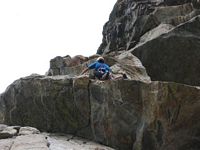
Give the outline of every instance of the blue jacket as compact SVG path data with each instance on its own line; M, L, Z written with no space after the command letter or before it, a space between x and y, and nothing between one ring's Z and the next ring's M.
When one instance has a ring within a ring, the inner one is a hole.
M91 69L95 69L95 71L99 71L97 70L101 69L101 71L105 72L103 73L111 72L111 70L109 66L107 64L98 62L99 61L95 61L95 62L89 65L88 68Z

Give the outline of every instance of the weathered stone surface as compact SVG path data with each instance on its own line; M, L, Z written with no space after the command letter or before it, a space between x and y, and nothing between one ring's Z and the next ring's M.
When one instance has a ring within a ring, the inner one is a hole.
M115 62L114 65L111 66L112 72L116 79L118 75L119 76L120 73L125 73L127 75L128 79L133 79L137 81L148 82L152 81L151 80L149 76L147 75L146 70L138 58L133 55L129 52L125 52L121 54L114 57L115 58Z
M1 139L0 142L0 150L10 150L10 148L11 148L14 141L14 139Z
M70 149L77 150L89 150L87 149L94 150L115 150L113 149L108 147L91 141L89 140L78 137L72 135L62 134L39 133L39 132L40 131L35 128L31 127L21 127L20 131L19 132L16 136L10 138L4 139L0 139L0 150L50 150L72 150ZM8 126L6 127L11 129L15 128L18 128L18 126ZM23 135L21 134L19 133L23 133Z
M47 145L47 140L46 140L44 135L34 134L31 135L17 136L11 148L9 149L12 150L30 150L28 149L33 150L49 150L48 146Z
M0 133L0 139L10 138L16 135L17 135L17 130L12 127L7 127L2 131Z
M199 81L200 71L196 68L200 68L200 50L199 52L200 46L200 16L197 16L189 21L180 25L173 29L144 43L137 46L131 50L133 54L139 58L146 69L148 73L152 80L167 81L173 81L193 85L200 85L200 79Z
M69 75L73 76L81 73L81 72L85 66L85 62L88 61L88 58L81 55L77 55L71 58L68 54L67 56L64 57L58 56L53 59L51 59L50 63L50 67L47 73L45 74L49 76L62 75Z
M36 128L30 127L9 126L8 126L4 129L4 130L0 132L0 150L29 150L27 149L36 150L48 150L48 143L47 139L45 135L39 134L40 132ZM3 138L8 138L6 139L1 139ZM37 132L37 136L36 134ZM20 135L22 136L19 136Z
M32 127L21 127L19 131L18 135L27 135L34 134L38 134L41 132L37 129Z
M0 124L0 131L2 131L8 126L4 124Z
M74 80L74 81L66 76L56 76L52 77L38 76L29 77L20 79L15 82L10 86L5 93L4 98L4 105L8 111L4 113L6 117L5 122L9 124L16 124L24 126L32 126L37 128L41 130L56 132L70 131L70 133L76 133L77 129L87 128L89 122L89 118L90 110L87 108L89 107L88 92L87 87L89 82L88 78L82 82L82 78ZM85 107L82 107L82 103L78 103L83 97L83 103L85 103Z
M152 80L170 81L193 85L200 85L198 78L200 75L197 68L199 68L199 53L198 51L200 43L199 36L199 26L200 4L200 0L181 0L183 1L175 0L143 0L139 1L133 0L118 0L115 5L110 15L109 21L104 25L103 32L103 38L102 43L96 53L106 55L114 51L126 51L134 49L133 54L139 58L146 69L148 74Z
M184 149L182 150L190 149L195 150L200 148L199 142L198 142L200 138L199 134L200 128L199 127L200 121L199 122L200 117L196 114L199 114L200 88L198 87L192 87L184 85L172 83L160 82L152 82L150 85L142 84L141 89L141 93L143 101L143 108L142 118L137 130L136 142L134 144L134 149L145 149L152 150L159 149L170 150Z
M160 24L159 26L149 31L142 36L141 35L140 42L135 46L138 47L143 44L152 40L158 37L163 34L167 33L172 29L175 27L169 24Z
M159 149L166 150L170 149L174 150L181 149L200 149L198 142L200 138L199 134L200 128L200 88L173 83L161 82L142 83L138 81L128 80L107 81L103 82L89 80L85 75L78 78L71 79L66 76L53 77L35 76L20 79L14 82L1 97L0 101L6 108L4 119L5 123L13 124L34 126L41 130L56 132L70 133L84 137L99 142L117 149L129 150L133 148L137 150L155 150Z
M49 148L52 150L113 150L115 149L102 145L99 144L82 138L76 137L71 138L71 136L69 135L56 135L58 134L51 135L51 133L48 137L48 140L50 144Z
M161 24L170 24L176 26L191 19L192 18L200 14L199 10L200 0L179 0L181 1L175 0L143 0L139 1L133 0L118 0L115 5L110 15L109 20L104 26L103 31L103 39L101 44L97 51L98 54L104 54L112 52L110 51L115 51L128 50L136 46L140 40L141 36L142 36L149 31L157 27Z
M127 80L122 80L120 81L100 83L95 83L91 84L90 88L91 94L90 93L91 107L91 124L94 137L95 140L107 145L111 145L117 149L127 149L127 150L132 148L133 141L135 141L136 129L138 125L140 118L142 114L142 101L139 97L139 82L131 82Z

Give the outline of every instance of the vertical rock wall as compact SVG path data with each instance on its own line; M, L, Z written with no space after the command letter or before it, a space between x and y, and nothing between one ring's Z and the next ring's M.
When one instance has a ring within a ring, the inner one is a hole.
M159 82L143 83L138 81L128 80L108 81L104 82L90 81L87 77L71 78L67 76L52 77L38 76L23 78L14 82L0 98L1 118L1 122L13 125L33 126L43 131L69 133L93 140L117 149L126 150L134 149L139 150L159 150L196 149L200 148L199 142L200 138L199 134L200 130L200 104L200 91L199 87L188 86L180 84L164 82Z
M200 26L199 20L200 16L200 0L143 0L139 1L135 0L118 0L115 5L110 15L109 21L104 25L103 32L103 38L102 43L96 53L105 55L114 51L123 51L121 50L129 51L138 58L146 69L147 73L153 81L170 81L192 85L196 86L200 85L199 79L200 73L198 68L200 68L200 37L199 32Z

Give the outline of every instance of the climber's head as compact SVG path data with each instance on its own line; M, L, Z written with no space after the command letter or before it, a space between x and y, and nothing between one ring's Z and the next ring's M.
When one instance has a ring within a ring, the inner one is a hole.
M102 57L98 57L97 60L98 62L103 63L104 63L104 58Z

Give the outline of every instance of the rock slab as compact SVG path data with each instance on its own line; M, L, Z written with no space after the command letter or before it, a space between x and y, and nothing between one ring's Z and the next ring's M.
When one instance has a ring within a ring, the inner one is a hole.
M200 88L186 85L169 82L159 82L157 81L148 83L132 80L100 81L90 80L86 77L74 78L70 78L66 76L52 77L42 76L35 77L26 77L14 82L0 98L1 116L4 116L2 122L9 124L14 124L30 126L34 126L43 131L62 132L80 136L107 145L116 149L130 150L131 149L166 150L170 149L173 150L190 148L195 149L200 148L199 142L200 122L200 108Z

